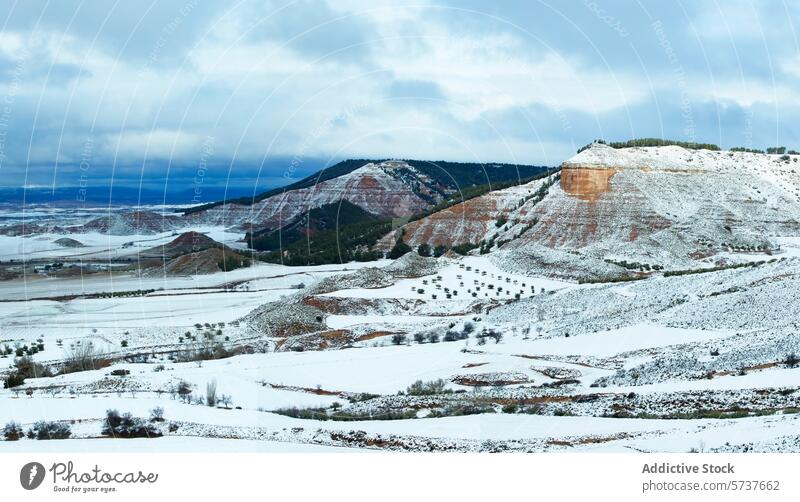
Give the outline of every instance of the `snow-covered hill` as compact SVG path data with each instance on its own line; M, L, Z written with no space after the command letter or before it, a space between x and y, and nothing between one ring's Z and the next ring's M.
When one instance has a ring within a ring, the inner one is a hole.
M250 205L231 203L188 214L186 218L189 222L236 227L247 231L280 228L308 210L343 200L348 201L375 215L386 217L408 217L424 210L440 200L445 190L429 177L403 161L386 161L378 163L369 163L347 174L304 188L286 191Z
M518 262L525 257L541 264L580 260L590 263L595 270L623 265L622 269L683 269L752 259L751 254L780 254L780 238L800 236L800 160L797 156L686 149L676 146L616 149L596 143L563 163L559 182L551 187L543 200L523 198L536 190L539 182L487 194L405 226L405 239L412 245L442 242L484 244L514 255Z

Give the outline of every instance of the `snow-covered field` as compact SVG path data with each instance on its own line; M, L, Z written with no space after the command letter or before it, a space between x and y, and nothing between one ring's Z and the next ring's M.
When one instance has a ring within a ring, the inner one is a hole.
M65 421L71 425L72 439L52 443L54 451L103 451L110 442L100 441L104 412L111 408L146 418L155 407L163 408L165 421L157 426L165 436L126 443L131 449L235 451L338 451L342 448L405 450L511 451L662 451L717 450L798 451L797 397L800 369L781 364L781 358L798 344L791 317L765 318L755 298L766 297L773 307L782 287L795 290L800 268L795 258L745 269L623 283L582 285L502 271L487 256L440 260L433 273L417 275L386 261L376 263L387 271L370 287L376 264L291 268L264 264L231 272L184 278L93 277L86 279L54 279L3 283L0 307L0 348L44 343L32 359L55 368L80 343L92 342L112 358L110 367L29 379L21 386L0 391L0 423L19 422L25 429L38 420ZM272 314L315 298L334 303L335 313L322 310L321 330L356 334L346 344L322 350L282 350L283 337L249 321L251 311L265 306ZM177 355L198 345L181 337L200 338L211 330L215 344L252 347L222 359L182 362ZM46 297L80 284L81 292L164 288L144 296L24 301L24 297ZM26 439L0 445L5 451L50 451L47 443ZM444 381L438 394L415 395L407 390L415 381ZM200 403L210 382L231 402L211 407ZM760 328L768 328L780 340L772 353L753 341L767 339ZM724 295L733 312L716 310L716 322L695 312L721 308L715 302ZM183 381L193 396L186 399L174 390ZM292 415L291 409L315 410L313 416ZM0 360L8 371L15 360L13 354ZM350 419L330 419L346 411ZM709 296L716 289L730 293Z

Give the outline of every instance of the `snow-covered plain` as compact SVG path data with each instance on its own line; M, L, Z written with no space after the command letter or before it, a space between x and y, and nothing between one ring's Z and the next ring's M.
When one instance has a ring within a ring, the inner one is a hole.
M679 322L686 303L702 306L718 297L706 294L734 282L772 288L798 273L799 265L792 259L746 269L624 283L583 285L499 270L487 256L442 260L435 273L411 277L398 274L390 286L349 288L315 294L314 285L322 279L370 271L362 265L289 268L264 264L226 274L162 279L168 288L142 297L23 301L10 283L11 294L0 305L0 345L30 344L41 337L46 348L32 357L48 365L61 360L77 340L90 340L122 358L107 368L29 380L21 387L0 391L0 423L15 421L27 426L40 419L71 422L74 438L54 444L51 451L102 451L109 442L97 440L105 410L112 408L145 418L157 405L176 430L160 438L134 440L130 447L159 451L339 451L343 448L405 450L514 451L662 451L715 450L798 451L798 415L780 399L755 404L748 416L729 418L673 418L689 410L719 409L719 403L702 404L711 392L735 409L737 392L767 392L797 389L800 369L785 367L766 351L763 360L743 350L758 328L736 329L727 313L715 327L699 316L695 322ZM277 307L311 297L370 302L360 313L327 313L323 323L334 330L386 330L335 350L280 351L272 342L265 351L200 362L175 362L169 357L186 331L200 333L194 324L211 324L234 345L261 338L278 341L268 333L257 333L245 320L250 311L270 301ZM233 402L228 408L185 403L172 390L184 380L198 397L212 380ZM498 295L432 300L415 289L472 291L478 280L479 291L497 293L487 284L515 286L523 291L519 298ZM274 411L287 408L349 410L362 418L345 421L293 418ZM706 371L737 353L751 366L742 377L722 366L710 377L695 377L695 366L682 366L690 353ZM415 381L444 380L447 391L440 398L404 395ZM458 332L472 326L466 339L418 343L412 335L421 332ZM111 283L119 292L143 279L92 277L87 287L102 291ZM477 415L440 416L442 410L464 401L490 407ZM48 446L25 438L17 443L0 443L3 451L37 451ZM678 360L670 371L654 372L639 381L630 379L631 372ZM405 315L383 304L396 301L420 303L419 314ZM686 302L656 308L666 288L673 296L695 291ZM416 412L390 421L369 419L412 406ZM615 417L609 412L627 398L632 414ZM493 329L502 333L500 341L478 336ZM148 354L147 361L124 360L124 354ZM73 279L52 279L55 290L61 289ZM764 289L729 294L775 294ZM407 334L403 343L392 343L395 333ZM126 376L111 376L111 370L127 370ZM709 356L709 347L719 349L721 356ZM14 357L0 359L8 368ZM519 403L519 411L507 407L508 403ZM293 288L301 281L309 291Z

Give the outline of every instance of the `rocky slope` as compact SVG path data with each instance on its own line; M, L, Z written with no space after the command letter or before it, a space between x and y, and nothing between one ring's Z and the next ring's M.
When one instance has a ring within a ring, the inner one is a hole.
M222 244L203 234L194 231L190 231L182 234L169 243L140 252L138 257L142 275L147 276L184 276L213 273L251 265L250 258Z
M402 226L404 241L415 248L424 242L432 246L443 245L449 246L468 243L477 243L490 240L496 235L503 233L508 221L515 219L528 218L534 207L544 196L551 185L557 181L558 174L535 180L528 183L490 192L454 205L423 218ZM382 250L391 249L397 239L396 231L382 238L377 247Z
M392 218L407 217L424 210L441 199L445 190L429 177L402 161L385 161L377 164L369 163L345 175L318 183L310 187L287 191L270 197L251 205L232 203L222 205L186 215L186 219L194 223L199 223L230 226L245 231L280 228L311 209L343 200L347 201L374 215Z
M154 212L137 210L135 211L111 211L106 215L92 220L80 226L67 228L67 230L74 233L98 232L103 234L118 235L142 235L155 234L173 230L179 227L179 218L172 216L166 216Z
M405 160L346 160L292 184L251 197L213 203L187 209L184 216L188 226L195 223L227 226L245 232L262 232L280 229L313 209L346 201L379 218L394 218L405 220L430 210L449 196L481 186L518 182L542 174L547 168L533 165L465 163L460 162Z
M596 144L563 163L559 182L550 188L543 200L514 207L525 186L488 194L408 225L404 238L413 244L450 239L454 241L491 242L518 266L528 257L532 266L540 266L572 260L578 268L594 263L630 268L682 269L748 259L743 253L781 253L779 238L800 236L800 159L796 156L685 149L677 146L614 149L605 145Z
M512 249L523 249L530 244L559 249L572 249L595 258L644 263L670 268L691 267L696 260L716 257L723 259L732 252L779 252L779 244L775 238L800 235L800 179L798 157L760 154L687 150L676 146L645 148L614 149L603 145L596 145L564 162L560 182L531 215L539 221L531 230L508 246Z

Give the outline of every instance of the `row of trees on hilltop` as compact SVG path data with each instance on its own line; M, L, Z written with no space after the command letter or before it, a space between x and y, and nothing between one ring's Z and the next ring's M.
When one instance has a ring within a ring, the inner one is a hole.
M706 149L704 150L720 151L721 149L718 145L709 143L702 143L653 138L639 138L621 142L607 142L601 138L578 149L577 154L589 148L595 143L607 145L613 148L648 147L673 146L679 146L688 149L697 150Z
M765 150L758 149L754 149L742 147L734 147L729 150L736 152L742 152L766 154L776 154L781 155L785 154L794 155L800 155L800 152L791 149L787 150L787 148L783 146L777 147L769 147Z
M595 143L600 144L607 145L613 148L648 147L669 146L673 145L682 147L687 149L698 150L702 149L714 151L721 151L721 149L717 144L690 142L653 138L642 138L619 142L607 142L601 138L578 149L577 154L589 148ZM775 154L781 155L785 154L794 155L800 155L799 151L788 149L782 145L777 147L769 147L765 150L742 147L731 147L729 151L740 152Z

